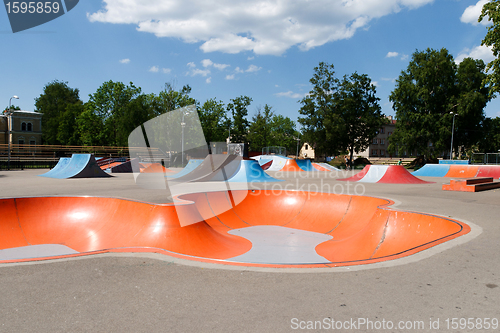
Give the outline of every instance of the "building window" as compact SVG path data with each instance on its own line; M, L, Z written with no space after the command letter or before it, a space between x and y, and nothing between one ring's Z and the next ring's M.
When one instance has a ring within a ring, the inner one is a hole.
M378 142L378 141L375 137L373 140L373 144L377 144Z
M380 133L383 134L385 133L385 129L383 126L380 130Z
M36 140L32 139L31 138L29 144L32 145L36 145Z
M384 139L380 139L380 144L383 145L385 144L385 140Z
M373 156L377 156L377 151L375 148L373 151L372 149L372 154Z
M27 131L33 131L33 128L32 123L28 123L27 126Z
M306 143L305 147L305 150L308 150L308 145Z
M20 145L24 145L24 138L19 138L18 141L19 146Z
M388 132L388 136L391 136L392 134L392 132Z
M24 121L21 126L21 130L24 131L26 131L26 124Z
M385 150L380 150L380 156L385 156Z

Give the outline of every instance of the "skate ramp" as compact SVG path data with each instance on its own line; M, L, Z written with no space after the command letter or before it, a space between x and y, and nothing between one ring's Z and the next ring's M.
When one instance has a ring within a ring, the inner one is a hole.
M173 175L167 175L168 178L179 178L185 175L186 175L198 167L203 161L203 159L190 159L188 163L182 170L177 173Z
M252 183L261 182L280 182L285 180L280 180L270 176L264 172L264 171L257 161L253 160L241 160L237 172L227 181L232 182Z
M160 163L140 163L144 166L140 170L141 173L165 173L172 172L172 171L165 167Z
M452 178L464 178L487 177L500 178L500 165L477 165L455 164L427 164L418 170L412 173L415 176L443 177Z
M362 171L350 178L339 179L337 180L344 181L351 181L371 183L379 183L402 184L428 184L434 182L428 182L420 179L409 173L403 166L399 165L367 165Z
M416 171L412 172L412 175L417 176L439 177L445 177L449 170L450 166L449 164L425 164L424 166Z
M265 171L281 171L285 165L289 158L282 157L280 156L272 156L272 163L268 169Z
M308 159L300 160L302 159L296 159L295 161L296 163L299 167L301 169L304 171L318 171L312 164L310 160Z
M56 175L70 163L71 158L60 158L57 164L49 171L39 176L46 177L52 177L52 175Z
M205 181L209 181L215 178L214 180L224 180L224 174L228 174L224 169L227 165L228 169L235 166L230 164L238 157L236 155L220 154L209 154L196 168L189 173L183 176L177 178L169 179L170 182L186 182ZM231 175L233 175L235 171Z
M387 208L393 202L380 198L295 191L283 191L278 194L267 191L251 190L184 194L179 197L180 202L175 206L171 204L155 204L111 198L93 197L53 197L0 199L0 259L4 262L26 261L112 252L154 252L191 260L246 266L295 267L330 267L366 264L405 257L468 233L471 229L465 223L439 216L394 210Z
M93 154L73 154L70 160L64 168L60 168L55 172L50 174L49 176L45 175L40 175L46 177L62 179L71 178L82 178L105 177L112 177L102 170L98 165Z
M279 171L290 172L302 172L305 171L301 168L299 166L296 161L297 160L289 159L287 160L286 160L285 164L281 170Z

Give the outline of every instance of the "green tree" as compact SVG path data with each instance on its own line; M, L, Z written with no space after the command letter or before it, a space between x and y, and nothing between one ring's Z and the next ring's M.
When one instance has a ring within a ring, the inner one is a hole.
M449 151L449 145L451 137L453 114L457 114L455 121L455 146L462 145L470 145L477 141L480 125L483 119L483 109L488 100L488 89L481 88L481 82L484 78L484 63L467 58L458 67L447 50L443 48L439 50L428 49L422 52L416 51L406 70L402 72L397 80L396 87L389 96L396 114L397 122L395 131L391 137L388 151L395 153L398 149L434 157L445 151Z
M315 73L310 81L313 87L308 96L301 100L302 106L298 113L307 116L298 120L303 125L303 139L317 149L317 154L335 155L349 151L352 161L353 153L361 151L367 147L379 128L385 121L379 105L375 87L367 75L355 73L349 76L345 75L341 81L335 77L334 66L322 62L314 69Z
M346 76L341 80L335 101L334 117L328 117L327 126L334 129L328 133L334 133L331 137L327 134L327 140L339 140L340 148L349 152L350 156L350 161L353 161L354 152L359 153L367 148L383 124L387 121L382 113L379 103L380 99L376 97L376 89L371 80L366 74L353 73L352 75ZM330 122L333 118L334 122Z
M130 102L141 93L141 88L135 87L131 81L129 87L121 82L114 82L110 80L101 85L94 94L89 95L89 100L86 104L86 111L90 111L102 122L103 126L98 126L104 131L103 135L99 135L100 139L97 145L118 146L120 142L126 134L118 134L121 129L119 124L123 124L123 117L125 119ZM86 115L79 124L84 120L95 121L95 117L90 117ZM88 136L84 134L84 130L89 130L88 126L84 126L80 128L81 135Z
M481 45L491 47L494 55L496 58L487 64L486 71L491 73L485 77L484 84L490 86L490 96L492 96L500 91L500 61L499 57L500 53L500 0L491 0L483 6L481 15L478 20L480 23L483 19L487 19L493 23L488 28L486 35L482 41Z
M175 90L174 84L170 83L165 83L165 87L158 95L155 99L154 104L154 110L157 116L158 115L184 107L190 105L197 104L195 99L191 98L189 95L191 92L191 87L188 85L183 86L179 91Z
M255 152L261 152L262 148L266 147L271 146L271 136L272 128L271 123L274 112L272 111L272 107L266 104L263 110L259 107L257 108L257 112L252 118L250 124L247 138L249 142L249 150Z
M77 131L76 124L71 117L76 116L75 112L82 110L79 106L82 102L79 97L79 90L68 87L68 82L64 82L55 80L49 83L43 88L43 92L39 97L35 99L35 112L43 113L42 120L42 137L44 144L49 144L53 145L60 144L69 144L70 142L60 141L73 138L73 134ZM68 113L66 113L68 106L76 104ZM60 123L62 119L66 123L62 125ZM58 133L63 130L65 133Z
M456 112L454 139L454 151L458 151L458 146L465 146L466 149L470 149L474 145L476 145L483 136L482 125L485 118L484 109L491 98L489 93L490 89L482 84L486 77L485 69L485 65L483 61L470 58L465 58L459 65L457 71L457 79L458 95L453 103L456 106L452 112Z
M225 108L223 102L215 99L208 99L198 110L198 114L200 121L205 137L206 142L209 144L212 142L224 142L229 134L230 121L227 117Z
M68 104L65 111L60 115L59 125L57 135L56 137L58 142L60 142L65 145L80 145L81 143L80 137L78 129L77 119L84 110L84 106L82 102L78 102L73 104Z
M3 114L5 111L12 110L21 110L19 106L17 106L11 105L10 107L6 107L2 112Z
M276 146L285 147L287 151L296 153L296 147L297 143L296 139L299 137L299 133L296 131L296 127L295 122L288 117L281 115L274 115L271 120L270 127L270 146Z
M236 143L247 143L247 138L249 125L249 121L245 118L248 116L248 107L252 100L250 97L245 96L241 96L231 100L231 104L230 102L227 106L227 111L231 113L232 117L231 138L231 142Z
M303 140L310 143L315 149L318 155L323 154L333 155L339 153L339 147L334 137L338 134L330 125L335 124L332 118L334 115L334 94L337 92L338 80L335 76L334 66L324 62L320 62L318 67L315 67L313 76L309 81L312 85L312 89L307 96L300 101L302 105L298 113L304 116L297 119L302 126ZM332 142L327 141L327 137L332 141Z
M500 117L496 117L494 118L485 118L482 125L482 133L483 133L482 137L479 141L478 147L480 152L489 153L497 153L500 148Z

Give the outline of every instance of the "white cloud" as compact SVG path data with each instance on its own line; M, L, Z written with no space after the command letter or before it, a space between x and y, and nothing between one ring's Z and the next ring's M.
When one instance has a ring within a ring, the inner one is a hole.
M169 68L162 68L162 72L165 74L170 74L172 70Z
M203 67L207 68L212 66L220 70L224 70L226 68L231 66L227 64L222 64L214 63L209 59L205 59L201 61Z
M210 77L206 79L206 83L208 84L211 83L211 79L213 78Z
M234 80L235 79L235 75L233 74L229 75L226 75L226 80Z
M457 64L459 63L465 58L469 57L475 59L481 59L486 63L487 63L495 59L495 58L490 47L484 46L477 46L472 49L467 48L461 51L457 57L455 57L455 61Z
M488 3L490 1L488 0L480 0L474 5L472 5L466 8L460 19L462 23L469 23L474 25L478 25L479 24L478 20L483 8L484 4ZM486 18L481 21L482 26L483 25L488 25L489 23L488 19Z
M159 67L157 66L152 66L149 70L149 72L151 72L155 73L159 72Z
M397 52L388 52L386 56L386 58L391 58L400 56L399 55L399 53Z
M130 63L130 59L126 58L124 59L119 60L119 62L123 64L127 64Z
M306 94L293 93L292 91L288 91L286 92L282 92L274 94L278 97L286 97L294 99L297 99L305 97Z
M262 67L258 67L258 66L252 64L252 66L251 64L245 72L256 72L262 69Z
M205 59L201 61L203 67L208 67L213 65L213 62L209 59Z
M103 9L86 15L91 22L100 22L135 25L139 31L152 33L159 37L178 38L188 43L201 43L200 49L206 52L238 53L245 51L252 51L256 54L265 54L280 55L293 46L305 51L333 41L351 38L358 29L367 29L371 20L399 12L404 8L413 9L433 2L434 0L323 0L308 1L298 0L221 0L217 1L197 0L182 1L178 0L103 0Z

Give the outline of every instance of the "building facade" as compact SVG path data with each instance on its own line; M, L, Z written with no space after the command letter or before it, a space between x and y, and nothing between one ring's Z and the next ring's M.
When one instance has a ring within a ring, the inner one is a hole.
M12 144L31 145L42 145L42 114L34 112L17 110L12 112L11 119L11 129L10 136ZM4 114L0 116L0 134L0 144L8 144L9 126L8 127L9 117Z

